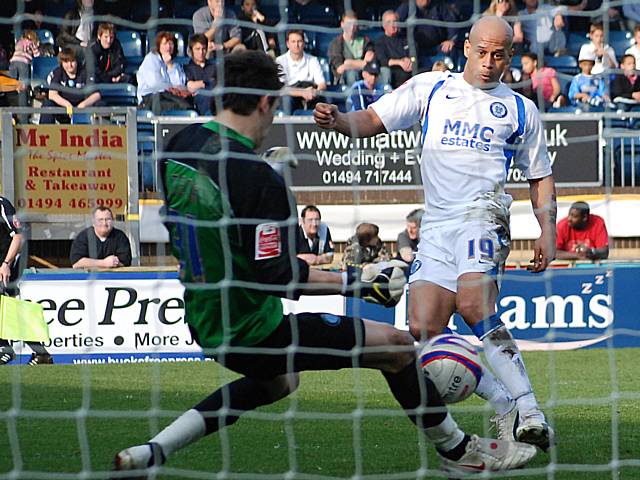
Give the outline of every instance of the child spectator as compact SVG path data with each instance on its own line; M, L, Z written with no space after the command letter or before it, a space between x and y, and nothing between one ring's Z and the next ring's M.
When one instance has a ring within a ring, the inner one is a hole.
M601 73L608 69L615 69L617 65L616 57L613 48L608 45L604 44L604 32L602 24L592 24L589 33L590 42L581 46L579 57L583 57L583 53L595 57L595 63L591 74L596 75Z
M384 93L384 86L378 83L378 79L380 74L380 69L377 62L368 62L365 66L362 72L363 79L358 81L353 84L347 101L347 109L351 111L366 110L368 106L378 100Z
M16 43L14 53L10 60L9 69L9 75L13 78L26 82L30 81L30 68L33 58L40 56L40 43L36 32L32 30L25 30L20 38Z
M605 82L603 77L592 75L593 66L595 65L595 55L591 52L581 52L579 59L579 65L581 72L572 79L569 91L569 99L573 105L588 109L590 105L596 107L602 105L607 99L605 92Z
M635 44L627 49L624 54L630 54L635 57L636 65L640 65L640 24L635 26L633 32L634 40Z
M625 54L622 59L620 66L624 73L620 74L616 74L613 79L611 86L611 96L616 103L630 103L634 104L640 101L640 76L636 70L636 61L634 56L630 54Z
M78 64L78 57L75 48L67 47L62 50L58 57L60 65L48 76L48 98L43 102L43 107L66 107L71 112L71 107L82 108L94 105L102 99L100 93L89 88L94 82L87 74L86 70ZM69 123L70 118L66 115L42 113L40 119L40 124L52 123L56 120L60 123Z
M97 33L97 40L92 44L91 49L92 56L95 63L95 75L97 83L128 83L131 77L125 73L125 56L120 43L115 36L115 28L113 24L109 23L103 23L99 25Z
M552 106L560 106L564 104L561 94L561 86L558 80L556 70L550 67L544 67L538 68L538 58L535 53L527 52L522 55L521 60L523 77L521 81L525 82L528 78L532 83L522 89L521 93L531 99L534 103L538 104L538 92L541 92L545 111Z

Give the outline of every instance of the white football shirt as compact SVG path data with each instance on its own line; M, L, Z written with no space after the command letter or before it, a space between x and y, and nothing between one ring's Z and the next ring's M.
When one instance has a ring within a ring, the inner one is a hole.
M513 198L503 191L509 166L513 162L522 170L527 179L538 179L552 174L542 125L537 108L532 102L501 83L495 89L485 90L474 87L465 81L461 75L444 72L430 72L417 75L370 106L380 118L388 132L409 128L418 123L422 125L421 171L425 200L425 213L422 226L459 221L462 217L483 219L508 224L508 209Z

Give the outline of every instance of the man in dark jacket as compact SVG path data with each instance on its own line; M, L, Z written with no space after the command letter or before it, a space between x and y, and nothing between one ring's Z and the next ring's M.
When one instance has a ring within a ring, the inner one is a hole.
M91 55L94 62L96 83L128 83L131 77L125 73L125 56L121 44L115 36L115 28L113 24L109 23L103 23L98 26L97 39L91 46Z
M416 20L434 20L451 23L447 27L430 24L421 24L414 27L414 38L418 49L421 55L433 55L439 53L449 54L454 49L459 32L453 23L457 21L456 15L450 6L442 0L408 0L412 2L415 1L415 16ZM406 22L411 13L408 3L403 3L397 10L400 22Z

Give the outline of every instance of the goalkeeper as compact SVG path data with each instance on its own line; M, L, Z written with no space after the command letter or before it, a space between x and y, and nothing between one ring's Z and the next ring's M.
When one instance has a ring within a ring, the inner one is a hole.
M403 271L387 263L341 273L313 270L294 253L297 220L295 200L282 178L254 152L271 127L281 86L278 68L270 57L254 50L225 56L224 85L221 113L210 123L189 126L172 140L161 166L166 206L166 220L174 253L179 260L181 280L185 286L186 317L194 339L220 364L245 376L220 388L186 412L147 443L125 449L115 456L115 470L141 470L160 464L180 448L236 422L243 413L285 398L298 387L298 372L308 370L332 370L355 367L380 369L396 399L414 422L435 445L448 472L514 468L523 465L535 455L535 448L530 445L468 437L456 426L431 381L418 374L413 341L409 334L378 322L320 313L284 314L279 296L296 299L302 294L353 294L390 307L396 304L405 286ZM423 405L431 408L416 412Z

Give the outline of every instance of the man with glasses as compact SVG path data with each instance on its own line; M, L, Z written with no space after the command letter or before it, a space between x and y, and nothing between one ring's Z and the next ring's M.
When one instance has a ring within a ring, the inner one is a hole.
M296 247L297 257L305 261L310 265L322 265L332 263L334 254L334 247L329 229L326 224L321 222L321 215L319 209L313 205L308 205L301 211L301 221L297 232Z
M73 268L112 268L130 266L132 258L130 243L125 233L113 226L114 218L110 208L103 206L99 206L94 209L92 225L78 234L71 245L70 258Z

